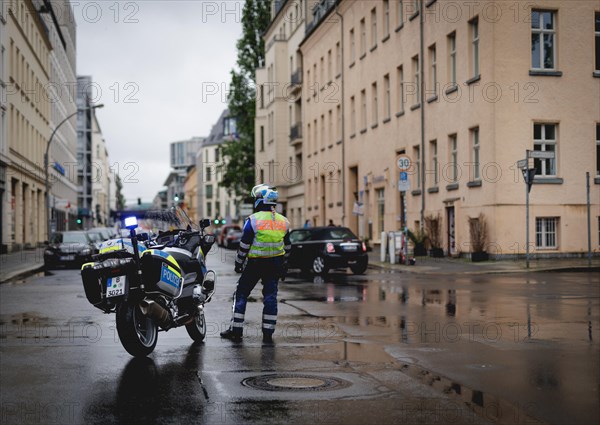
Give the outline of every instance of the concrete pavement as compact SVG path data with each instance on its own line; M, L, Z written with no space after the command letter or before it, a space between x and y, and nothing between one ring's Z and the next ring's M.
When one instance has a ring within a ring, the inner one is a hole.
M36 248L38 249L25 250L14 252L13 253L0 255L0 283L2 283L22 277L42 270L44 265L43 254L45 248Z

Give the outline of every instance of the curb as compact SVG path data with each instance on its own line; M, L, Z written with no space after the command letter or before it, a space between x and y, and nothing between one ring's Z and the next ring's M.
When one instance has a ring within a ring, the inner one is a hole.
M0 284L8 283L9 282L15 280L19 278L23 278L36 273L44 270L44 263L40 264L36 264L32 266L10 273L0 278Z
M384 270L394 271L400 273L439 275L451 273L457 273L471 275L496 274L510 274L521 273L544 272L600 272L600 266L595 265L589 266L570 266L554 267L536 268L524 269L490 270L466 271L448 271L438 270L434 271L426 270L421 270L409 269L415 266L408 266L407 269L401 269L396 267L380 264L369 263L369 267Z

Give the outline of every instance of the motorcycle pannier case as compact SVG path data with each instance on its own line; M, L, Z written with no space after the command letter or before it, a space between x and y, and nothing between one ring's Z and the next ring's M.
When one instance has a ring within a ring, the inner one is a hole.
M127 296L131 284L136 277L136 267L133 258L115 258L97 262L84 264L81 270L82 279L84 288L88 301L96 307L104 311L110 311L113 306L120 300Z
M172 297L179 296L183 282L181 269L175 258L168 253L160 250L150 249L143 253L141 260L141 266L143 273L143 280L146 292L153 291L157 291Z

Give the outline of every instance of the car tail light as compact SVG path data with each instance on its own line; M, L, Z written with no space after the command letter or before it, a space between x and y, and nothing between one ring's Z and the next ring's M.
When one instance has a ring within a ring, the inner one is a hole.
M331 243L327 243L326 247L326 251L329 253L333 253L335 252L335 248L333 244Z
M365 242L362 242L362 249L364 253L365 251L366 253L367 249Z

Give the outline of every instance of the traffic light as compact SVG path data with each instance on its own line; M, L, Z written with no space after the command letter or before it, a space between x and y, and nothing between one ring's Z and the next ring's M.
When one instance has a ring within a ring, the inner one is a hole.
M175 193L174 196L174 202L179 202L180 199L178 193Z
M215 219L214 222L215 225L219 225L220 223L221 222L217 219Z
M82 223L82 221L81 217L79 217L76 219L76 223L79 225L83 224Z

